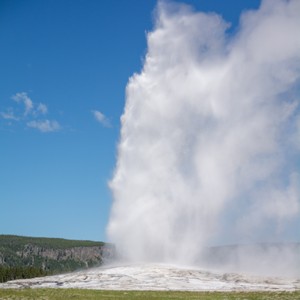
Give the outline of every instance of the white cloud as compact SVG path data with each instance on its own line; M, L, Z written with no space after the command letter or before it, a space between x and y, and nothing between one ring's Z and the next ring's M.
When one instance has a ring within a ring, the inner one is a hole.
M129 259L138 260L165 260L189 263L198 258L200 248L221 237L232 236L224 227L224 217L231 216L233 226L251 211L247 229L241 232L239 238L250 235L257 237L264 231L267 236L275 237L278 229L269 225L278 223L291 232L290 221L299 218L299 165L300 153L291 142L292 129L300 126L294 123L299 119L299 100L291 99L291 91L299 91L300 63L300 1L268 0L262 2L261 9L243 14L240 28L236 35L230 38L226 33L227 25L219 15L194 12L189 7L159 1L155 29L147 35L148 49L142 72L131 77L127 86L125 111L122 117L122 126L115 174L110 184L114 198L108 229L109 237ZM256 223L262 225L257 231ZM240 212L235 215L232 210Z
M97 110L93 110L91 111L94 116L96 120L104 126L107 127L111 127L111 124L109 119L101 112Z
M19 121L25 123L27 127L34 128L42 132L50 132L59 131L61 128L60 124L55 120L42 119L38 120L39 116L48 114L48 108L46 104L42 103L34 103L29 97L26 92L17 93L11 97L14 102L23 104L25 109L23 114L15 115L13 108L8 108L6 112L0 112L0 116L5 119L10 120L14 120Z
M27 93L23 92L19 93L16 93L13 97L12 95L12 99L18 103L22 102L24 104L25 108L24 115L26 116L32 112L34 106L32 100L28 97Z
M293 138L293 141L299 151L300 149L300 116L299 114L297 121L296 119L295 132L292 138Z
M48 113L48 107L43 103L41 103L37 104L33 102L31 98L30 99L26 92L19 92L21 93L16 93L16 94L12 96L12 98L15 102L19 103L23 103L25 108L24 115L26 117L28 117L30 115L37 115L42 114L44 115Z
M39 103L36 110L38 111L36 112L43 114L47 114L48 110L47 106L45 104L41 103Z
M20 119L16 116L15 115L12 109L10 108L6 110L8 111L6 112L0 112L0 116L4 119L9 120L13 120L17 121Z
M53 120L52 121L48 120L42 120L38 121L34 120L33 121L27 122L27 126L33 128L35 128L42 132L50 132L59 131L61 128L60 124L57 121Z

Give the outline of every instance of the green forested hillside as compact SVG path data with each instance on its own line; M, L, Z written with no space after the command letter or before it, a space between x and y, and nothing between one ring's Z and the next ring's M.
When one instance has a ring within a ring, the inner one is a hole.
M11 235L0 235L0 282L20 278L26 278L61 273L94 266L102 264L104 259L111 259L114 255L114 249L112 245L101 242L73 240L69 240L56 238L43 238L27 237Z
M99 246L103 246L104 244L103 242L99 242L83 240L71 240L59 238L54 238L34 237L30 237L11 235L0 235L0 247L7 247L16 249L20 249L24 246L28 244L34 244L41 247L47 247L55 249L65 249L75 247L86 247Z

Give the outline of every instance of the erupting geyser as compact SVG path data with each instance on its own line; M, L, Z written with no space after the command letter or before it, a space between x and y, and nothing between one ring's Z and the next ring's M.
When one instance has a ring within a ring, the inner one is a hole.
M117 246L123 256L130 260L141 261L156 261L191 264L199 260L201 249L213 244L282 241L299 240L300 225L300 106L299 86L300 64L300 1L268 0L263 2L258 10L245 12L241 17L239 28L234 35L226 34L229 26L218 14L195 12L189 6L163 2L158 3L154 30L147 35L148 47L142 72L132 75L127 86L125 111L122 117L122 125L116 170L110 184L114 199L108 229L108 236Z

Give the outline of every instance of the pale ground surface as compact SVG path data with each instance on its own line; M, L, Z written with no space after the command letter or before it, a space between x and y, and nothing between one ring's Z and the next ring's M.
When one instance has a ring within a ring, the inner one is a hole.
M23 280L17 280L0 284L0 288L22 288L26 287L37 288L74 288L91 289L114 290L171 290L194 291L289 291L300 290L300 279L293 279L251 276L234 273L227 273L211 272L199 269L187 268L161 264L137 264L135 265L129 265L102 267L66 274Z

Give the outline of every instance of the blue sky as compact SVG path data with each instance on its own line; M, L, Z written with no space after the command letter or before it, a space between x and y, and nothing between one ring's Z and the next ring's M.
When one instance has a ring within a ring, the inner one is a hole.
M153 11L156 5L154 0L130 0L126 1L104 0L48 0L7 1L0 0L0 197L1 201L0 218L0 234L58 237L76 239L106 240L105 231L111 204L111 196L107 184L111 177L114 169L120 126L119 120L124 108L126 85L130 76L141 69L147 45L145 35L153 26ZM196 0L183 2L192 5L198 10L214 11L222 15L232 26L228 33L234 32L241 12L246 9L259 7L259 1L255 0L247 1Z

